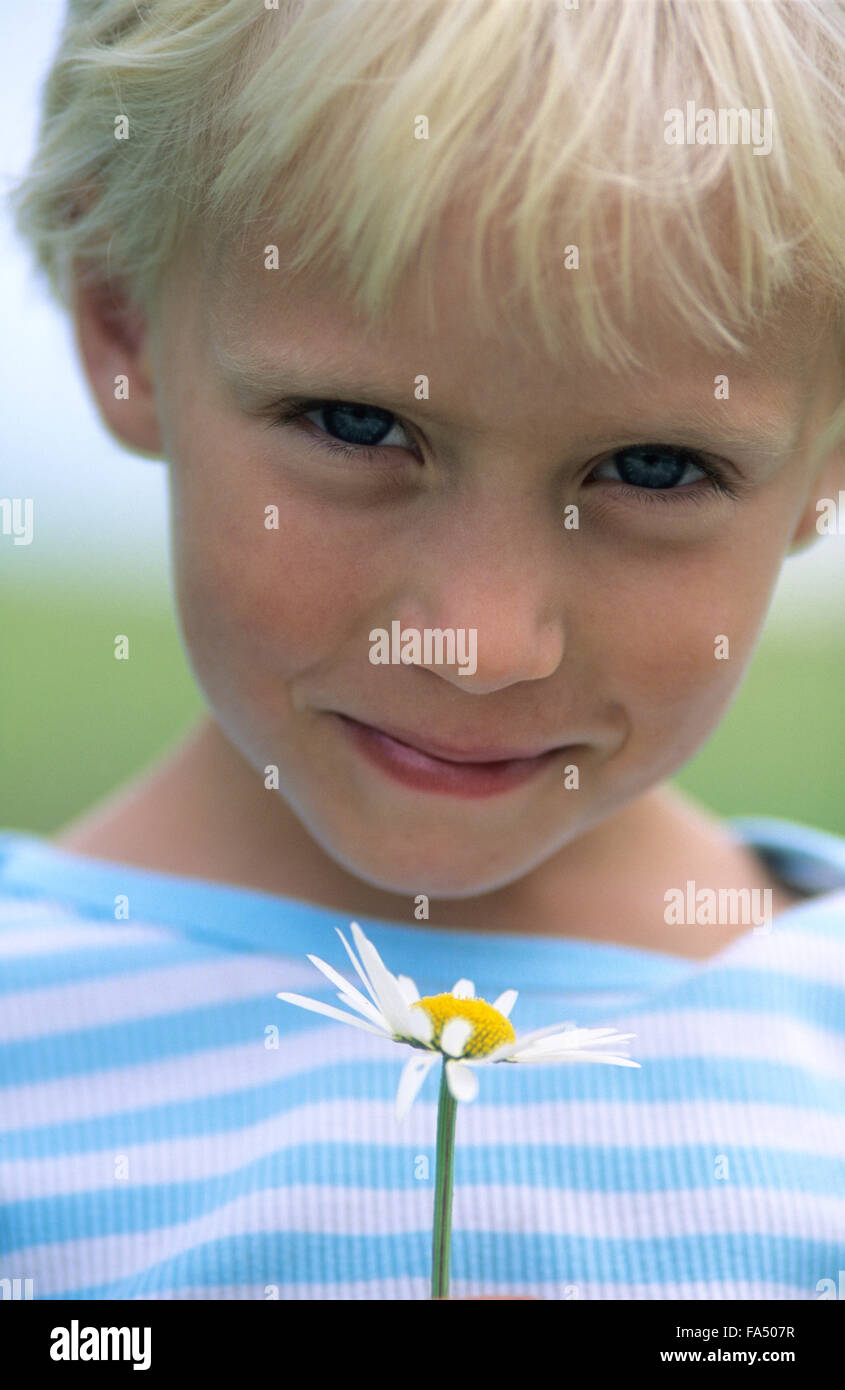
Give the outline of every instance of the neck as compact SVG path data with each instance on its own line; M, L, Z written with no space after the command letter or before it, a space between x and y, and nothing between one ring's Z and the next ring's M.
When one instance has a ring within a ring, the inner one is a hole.
M124 793L55 838L61 847L180 876L199 877L308 901L337 910L344 917L360 916L413 923L413 895L392 893L365 883L330 857L312 837L281 796L269 796L261 780L212 718L205 718L185 742ZM663 917L663 893L714 862L714 854L737 854L728 832L665 785L651 790L566 845L524 877L501 888L471 898L430 900L428 921L435 926L512 931L530 922L530 935L578 936L619 941L640 936ZM669 928L671 944L656 948L687 954L692 936L679 948L678 928ZM757 864L759 887L770 882ZM749 872L747 861L732 870ZM714 929L706 935L713 950Z

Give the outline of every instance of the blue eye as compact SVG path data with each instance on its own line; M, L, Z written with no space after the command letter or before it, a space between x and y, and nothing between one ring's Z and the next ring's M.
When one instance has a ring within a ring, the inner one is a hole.
M599 476L600 468L614 468L623 482L635 487L653 489L672 489L682 482L698 481L696 477L689 477L690 468L700 478L708 475L690 452L669 446L651 445L634 445L618 450L594 470L593 476Z
M321 415L320 425L332 436L352 435L352 437L340 440L356 447L371 447L381 444L390 432L394 418L390 413L379 408L359 404L340 402L330 402L306 413Z
M404 429L390 411L369 405L342 401L298 400L289 402L276 418L280 423L293 422L313 416L318 417L310 423L315 424L320 434L319 445L329 451L357 461L380 459L379 449L411 449L412 445ZM391 438L395 431L398 437Z
M682 485L704 482L707 489L731 496L736 494L720 471L694 451L676 446L658 444L626 445L598 464L591 474L591 479L619 481L627 485L627 491L641 494L642 500L668 500L672 493L678 493L678 500L700 498L703 489L686 488L680 491Z

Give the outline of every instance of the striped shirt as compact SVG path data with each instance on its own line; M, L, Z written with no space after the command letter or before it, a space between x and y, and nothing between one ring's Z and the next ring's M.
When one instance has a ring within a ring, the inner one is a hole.
M279 896L82 858L27 833L0 833L0 1282L0 1295L44 1299L428 1299L439 1069L434 1068L402 1126L394 1120L394 1097L407 1048L279 1001L276 992L288 990L337 1004L334 988L305 958L310 951L354 979L335 928L349 925L339 913ZM553 1299L819 1299L845 1268L845 840L785 821L744 818L732 829L806 898L759 932L752 928L704 962L605 942L485 933L358 919L391 971L412 976L422 995L440 993L465 976L487 1000L511 986L520 993L511 1017L518 1034L559 1021L635 1033L630 1052L640 1069L585 1064L482 1067L478 1100L458 1107L452 1247L452 1296L518 1292Z

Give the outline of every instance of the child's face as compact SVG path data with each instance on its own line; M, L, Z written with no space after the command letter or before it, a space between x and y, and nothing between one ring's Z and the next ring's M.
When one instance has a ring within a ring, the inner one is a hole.
M725 351L708 356L686 336L643 318L638 348L654 365L655 375L626 382L577 349L557 366L480 337L461 299L463 250L458 239L444 244L437 292L441 331L431 340L404 297L386 335L366 333L329 285L292 287L262 265L244 270L226 296L185 274L172 278L153 354L163 451L171 462L175 564L182 625L195 670L217 721L263 781L267 765L278 765L281 794L323 850L357 876L384 889L446 897L472 896L514 881L685 763L714 729L746 670L784 554L795 537L812 533L826 478L811 473L804 453L836 396L836 362L831 343L805 315L754 342L746 360ZM475 774L465 768L453 791L412 786L372 760L339 715L431 745L493 754L562 748L507 787L488 776L483 797L460 794ZM396 622L407 628L477 629L477 669L370 663L371 631ZM399 417L323 415L274 426L272 404L286 396L363 403ZM719 492L677 454L656 464L618 451L647 443L697 448L716 461L735 498ZM376 460L345 458L325 447L331 422L349 446L381 431ZM239 384L235 359L271 363L271 381L258 391ZM660 468L661 490L638 487L637 466ZM429 377L429 400L414 399L415 380ZM729 398L718 399L714 377L728 376ZM264 527L269 507L278 507L278 530Z

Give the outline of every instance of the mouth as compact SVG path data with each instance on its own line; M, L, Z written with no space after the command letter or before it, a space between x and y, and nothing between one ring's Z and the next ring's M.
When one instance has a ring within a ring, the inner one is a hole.
M560 745L531 750L484 746L457 748L414 736L365 724L346 715L333 712L348 740L369 762L394 779L417 790L471 797L494 795L522 784L546 769L562 752L573 749L576 745Z

